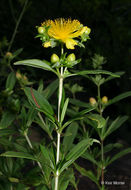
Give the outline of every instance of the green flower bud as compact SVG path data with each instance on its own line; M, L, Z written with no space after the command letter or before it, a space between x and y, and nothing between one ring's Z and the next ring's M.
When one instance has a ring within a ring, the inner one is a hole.
M45 28L43 27L38 27L38 32L39 34L43 34L45 32Z
M58 58L57 54L52 54L51 59L51 63L55 63L59 61L59 56Z
M76 59L76 57L74 53L70 54L67 56L67 61L72 62L70 61L75 61Z

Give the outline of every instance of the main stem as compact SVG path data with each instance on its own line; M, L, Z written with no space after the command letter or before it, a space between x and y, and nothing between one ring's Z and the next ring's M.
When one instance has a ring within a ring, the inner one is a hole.
M60 116L61 112L60 114L61 104L62 97L63 83L63 67L61 67L59 79L59 87L58 102L58 122L60 122ZM56 162L56 166L59 162L60 156L60 137L61 135L59 131L57 131L57 149ZM58 190L59 174L59 172L57 169L55 177L55 190ZM63 46L61 49L61 54L63 54Z

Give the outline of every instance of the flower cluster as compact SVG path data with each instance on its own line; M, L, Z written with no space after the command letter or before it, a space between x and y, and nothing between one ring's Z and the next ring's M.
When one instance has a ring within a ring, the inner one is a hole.
M54 47L58 44L62 44L61 43L65 44L67 49L74 49L76 45L84 47L83 42L87 41L87 39L90 39L89 36L91 29L86 26L83 26L78 20L74 20L61 18L60 19L50 20L48 20L42 23L40 27L38 27L38 33L40 33L36 36L41 38L39 39L41 40L43 45L45 48L50 47Z

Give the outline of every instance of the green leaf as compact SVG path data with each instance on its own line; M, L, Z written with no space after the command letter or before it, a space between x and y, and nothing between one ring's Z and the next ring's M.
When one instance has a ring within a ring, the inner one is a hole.
M103 136L103 140L104 139L109 135L120 127L121 127L121 126L128 118L128 116L124 116L120 117L117 117L108 128Z
M61 131L70 124L74 121L79 120L83 118L85 114L95 109L96 108L92 107L88 109L86 109L84 110L75 115L74 116L73 118L69 120L61 127Z
M75 74L79 75L83 75L96 74L94 75L99 74L104 74L109 75L115 77L121 77L119 75L108 71L102 70L83 70L85 71L75 72Z
M65 135L63 141L64 151L65 153L69 151L72 147L73 146L73 142L77 134L78 128L78 124L75 122L74 121L71 125L70 124L66 130ZM69 134L71 135L68 135Z
M37 91L33 89L32 90L31 92L31 88L27 87L25 87L24 90L26 95L31 103L36 107L40 106L39 107L39 109L46 114L47 112L49 115L53 115L54 113L52 108L48 101Z
M45 70L54 72L56 75L56 71L49 66L50 63L49 62L45 60L33 59L28 59L26 60L18 61L13 64L16 65L23 65L39 68Z
M59 185L59 189L66 190L68 187L68 185L71 180L74 176L73 169L70 168L66 171L61 175L60 174Z
M15 131L11 129L5 128L7 129L0 129L0 137L7 136L14 134L15 134Z
M90 161L94 164L98 166L99 166L99 164L95 159L93 155L94 154L92 154L88 151L87 151L82 154L82 158L86 159Z
M66 160L64 164L62 164L62 166L59 171L60 171L60 173L70 165L85 152L88 147L93 144L93 140L91 139L85 139L83 140L73 147L66 156L65 158Z
M13 59L19 55L23 50L23 48L21 48L19 49L14 52L13 53L12 57L10 58Z
M8 76L7 80L6 81L6 89L12 90L14 88L16 80L16 77L14 72L11 72Z
M87 117L90 119L97 122L97 128L101 128L105 126L106 122L106 120L101 116L97 114L91 114Z
M36 158L33 158L35 157L27 153L23 152L16 152L12 151L8 151L6 152L1 154L0 156L5 157L13 157L20 158L24 158L32 160L36 160Z
M11 124L14 120L16 116L14 115L16 114L11 113L7 111L8 112L4 112L2 116L2 118L0 122L0 129L6 128L11 125Z
M131 153L131 148L128 148L114 155L110 161L108 162L108 166L109 165L116 160L125 155Z
M70 103L72 103L72 104L80 107L91 108L92 108L91 104L89 103L84 102L76 99L70 99Z
M115 78L112 76L110 76L106 78L104 82L104 83L109 81ZM115 72L114 74L121 76L126 72L120 71L122 72Z
M100 189L100 186L96 176L95 176L91 170L86 170L78 165L79 164L74 163L75 168L81 173L81 175L85 176L92 180L92 181L96 183L96 184Z
M52 96L55 91L57 90L58 86L59 82L58 84L58 79L56 79L56 80L51 83L51 84L47 86L45 90L43 92L45 98L48 99Z
M69 98L67 98L64 104L61 115L61 120L60 118L61 124L63 122L65 115L68 105L69 101Z
M104 106L106 107L121 100L130 96L131 96L131 91L129 91L124 93L123 93L119 95L108 101L108 103Z

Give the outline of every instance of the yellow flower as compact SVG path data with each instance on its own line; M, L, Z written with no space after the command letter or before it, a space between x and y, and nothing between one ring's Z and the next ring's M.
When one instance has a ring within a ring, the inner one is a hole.
M45 27L49 27L48 31L48 35L52 38L56 39L54 40L59 40L66 44L66 47L69 49L74 49L74 46L78 44L76 40L73 39L76 38L80 36L86 31L87 27L85 28L78 20L74 20L61 18L60 19L50 20L48 20L42 23L42 26Z

